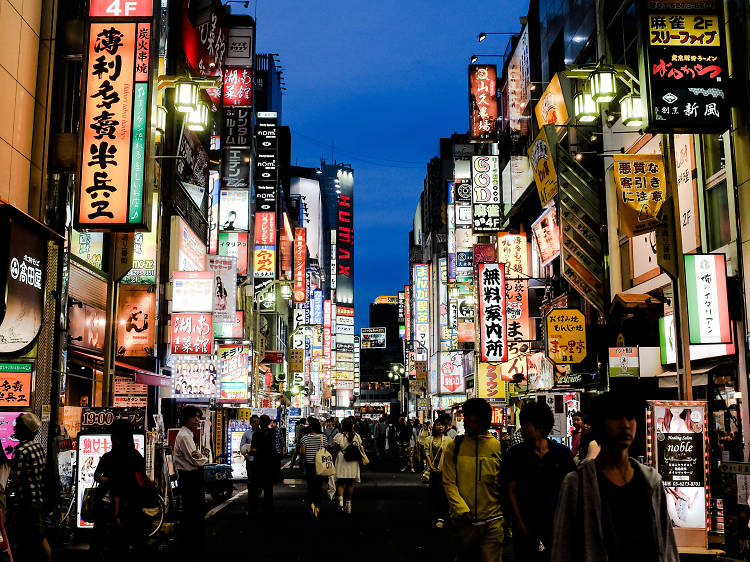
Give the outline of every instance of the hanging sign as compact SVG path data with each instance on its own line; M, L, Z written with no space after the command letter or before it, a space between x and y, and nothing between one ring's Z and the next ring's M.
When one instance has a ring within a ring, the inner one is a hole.
M477 327L480 337L481 361L488 362L499 362L506 361L508 356L506 322L505 265L495 263L484 263L477 266L479 306L477 318Z
M537 123L540 128L547 124L559 125L563 125L567 123L569 117L560 83L559 75L556 73L545 90L535 108L535 112Z
M531 166L537 188L542 206L546 206L549 202L557 193L558 187L558 183L553 156L548 135L552 135L552 139L556 140L557 137L553 126L546 125L541 128L539 133L528 149L528 154L531 161Z
M611 347L609 350L609 374L610 378L625 377L639 377L639 352L638 347Z
M240 232L220 232L218 238L218 253L220 256L233 257L237 259L237 275L247 275L248 269L248 233Z
M81 159L75 222L77 229L112 230L141 230L147 225L144 209L147 198L147 159L150 95L149 88L151 69L151 11L139 9L136 3L122 2L129 8L126 20L112 20L105 22L89 21L89 43L85 68L85 89ZM116 8L120 3L113 2L103 10L107 17L121 17L127 14ZM147 21L133 21L142 14L149 13ZM101 14L101 7L92 5L92 13Z
M472 229L476 232L497 232L500 228L500 204L501 200L500 177L498 156L472 156L472 214L473 218Z
M441 384L440 389L440 393L450 393L465 392L464 378L463 373L463 352L440 352L440 380Z
M219 365L219 402L233 402L246 403L248 398L248 379L250 367L250 345L223 345L218 347Z
M275 246L271 245L256 245L254 251L254 278L274 278L276 269L276 255Z
M690 344L727 344L732 342L732 338L728 308L726 278L726 254L689 254L684 256L689 322Z
M545 318L546 350L547 356L554 364L573 364L580 363L586 358L587 352L586 329L585 317L582 312L576 309L561 308L550 311Z
M295 228L294 251L294 288L293 297L295 303L303 303L307 300L306 291L306 263L307 253L306 228Z
M506 314L508 349L508 359L501 365L503 380L518 382L525 380L527 375L527 356L530 350L531 331L529 314L528 279L506 276L505 284L506 302ZM513 271L507 275L514 275Z
M183 354L206 355L213 353L213 323L211 314L194 314L172 313L171 318L171 354Z
M497 249L498 263L504 264L507 277L528 277L530 273L528 255L528 246L527 239L525 234L513 234L505 232L500 232L497 237Z
M175 271L173 275L172 302L172 311L179 312L213 312L213 307L214 275L212 271Z
M416 355L416 361L428 361L430 356L430 300L429 296L430 292L429 269L429 264L415 264L413 277L414 281L414 293L415 311L414 324Z
M497 135L497 123L498 115L496 86L497 76L497 70L495 65L469 65L469 76L470 129L472 142L495 142Z
M252 97L253 75L252 69L247 68L224 66L223 93L223 106L252 106Z
M645 60L642 66L641 84L645 86L645 102L648 113L648 129L655 132L720 133L728 129L732 94L728 69L726 40L724 36L723 3L712 1L713 7L706 11L694 3L661 3L646 10L645 45Z
M662 205L666 197L667 191L664 162L662 156L658 154L625 154L614 156L614 177L617 189L619 213L621 218L621 223L627 235L631 237L654 230L660 222Z
M237 291L237 277L236 258L213 255L207 255L207 267L211 272L214 279L213 304L214 325L221 323L234 323L236 315Z
M556 208L552 204L549 208L545 209L539 218L530 226L538 249L543 267L547 265L560 255L560 236Z
M476 397L485 399L489 401L505 401L506 397L505 388L505 383L502 381L500 365L493 363L479 362L477 374L475 381L475 393Z

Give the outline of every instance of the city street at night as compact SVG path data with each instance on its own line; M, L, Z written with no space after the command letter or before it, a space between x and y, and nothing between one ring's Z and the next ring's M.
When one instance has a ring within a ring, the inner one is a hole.
M750 562L750 13L747 0L325 0L0 0L0 562L205 562L209 560L407 562Z

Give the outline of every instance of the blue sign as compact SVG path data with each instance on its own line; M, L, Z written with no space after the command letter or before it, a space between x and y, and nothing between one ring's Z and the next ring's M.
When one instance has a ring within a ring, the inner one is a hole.
M321 289L317 289L314 291L313 302L313 324L323 324L323 293Z

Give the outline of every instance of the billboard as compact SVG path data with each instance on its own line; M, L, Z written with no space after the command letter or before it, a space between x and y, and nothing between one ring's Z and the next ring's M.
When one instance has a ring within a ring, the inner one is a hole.
M237 275L247 275L248 271L248 233L242 232L227 232L229 233L219 232L217 248L219 256L232 257L237 258Z
M386 349L386 327L376 327L374 328L361 328L361 339L360 341L362 349Z
M322 249L322 211L320 186L318 181L305 178L291 178L290 193L294 196L299 196L301 205L302 220L301 223L306 231L308 251L311 259L320 260Z
M173 313L171 317L171 354L207 355L213 353L213 320L211 314Z
M415 313L413 321L414 328L415 354L415 361L428 361L430 356L430 273L428 264L415 264L413 267Z
M224 106L252 106L252 97L253 75L252 69L240 67L225 66L224 69L222 100Z
M306 265L307 253L306 230L303 228L295 228L294 251L294 288L293 297L295 303L303 303L307 300L306 289Z
M116 352L117 356L138 357L146 357L153 356L155 347L156 321L156 293L147 286L141 285L120 285L118 295L117 332L117 343Z
M172 311L177 312L212 312L213 308L214 276L213 272L209 271L192 272L175 271L173 275L172 292Z
M150 15L145 21L135 21L132 13L130 17L102 22L89 20L88 43L84 77L85 89L81 156L79 180L77 188L75 226L79 229L110 230L136 230L146 227L144 207L147 201L147 177L148 161L146 156L150 133L150 100L153 95L149 91L153 53Z
M472 228L474 232L496 232L500 230L500 211L501 195L499 161L499 156L472 156Z
M554 204L544 210L538 219L530 226L538 249L542 266L546 266L560 255L560 237L556 209Z
M469 65L468 70L469 78L470 130L472 142L494 142L497 138L497 121L498 117L497 98L497 70L495 65Z
M152 205L152 211L151 230L148 232L135 232L133 235L133 266L127 274L120 280L120 284L156 284L157 233L158 227L159 205L157 195L154 194Z
M271 245L257 245L256 243L254 251L254 265L253 269L255 278L274 278L276 269L276 253L275 246Z
M205 271L206 246L205 242L195 234L183 219L177 216L171 216L171 225L170 262L170 271Z
M493 363L479 362L475 385L475 391L476 397L485 399L491 401L505 401L506 396L505 389L505 384L502 379L500 365Z
M480 346L481 362L499 362L506 361L508 357L506 303L505 268L504 264L490 263L485 263L477 265L477 277L479 308L477 318L477 327L480 337Z
M250 345L222 345L218 347L219 369L219 402L234 402L245 403L248 399L248 379L250 371Z
M213 298L213 311L215 324L220 322L233 323L235 319L236 306L237 300L237 277L236 258L214 255L207 256L207 267L212 273L214 283Z
M684 256L689 324L690 344L727 344L732 343L732 337L728 307L726 276L726 254L690 254Z
M454 393L465 392L464 376L463 369L463 352L440 352L440 393Z
M276 112L258 112L255 133L256 139L255 186L255 212L276 212L277 201L278 169L278 125Z
M219 197L219 229L222 231L248 231L249 227L249 191L245 189L221 189Z
M342 193L338 195L337 210L336 254L336 302L340 304L353 305L354 301L354 243L353 206L353 186L350 172L340 172L340 189Z
M508 64L508 115L511 131L523 135L528 135L530 130L529 116L527 114L528 105L531 99L531 86L528 25L526 26L520 37Z

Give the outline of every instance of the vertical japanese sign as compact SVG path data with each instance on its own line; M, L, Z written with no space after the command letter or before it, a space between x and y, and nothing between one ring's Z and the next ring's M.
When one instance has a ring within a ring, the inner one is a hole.
M525 234L514 234L503 232L498 234L497 241L497 259L498 263L504 264L507 277L528 277L530 273L528 255L528 244Z
M473 220L472 227L475 232L497 232L500 228L500 205L501 199L500 176L498 156L472 156L472 190Z
M632 155L614 155L614 175L618 196L618 203L621 219L621 223L627 235L631 237L645 233L655 229L660 222L660 214L662 205L667 195L664 162L662 156L658 154L642 154Z
M354 233L353 216L354 212L353 201L353 187L350 178L341 177L340 188L342 193L338 195L337 212L336 250L335 254L336 258L336 300L337 304L353 305L354 301Z
M558 182L552 149L547 135L552 135L553 141L556 141L557 136L554 130L554 126L546 125L541 128L539 133L529 148L528 153L534 178L537 188L541 204L544 208L557 193L558 189Z
M404 285L404 324L405 338L408 342L412 340L411 329L412 316L411 295L411 285Z
M255 132L256 142L255 185L255 206L256 212L276 212L276 205L278 174L278 125L276 112L258 112Z
M237 258L237 275L246 275L248 271L248 233L242 232L229 232L225 233L221 232L218 237L218 255L222 256L233 257Z
M505 265L495 263L485 263L477 265L479 308L477 319L477 327L480 336L481 362L499 362L506 361L508 357L506 323Z
M682 237L682 245L683 253L694 252L700 245L700 229L698 215L697 183L695 170L696 166L693 135L687 135L679 134L674 136L674 141L676 161L676 170L677 190L680 214L680 226Z
M415 360L427 362L430 357L430 291L429 264L415 264L413 267L414 291L415 313L414 324L415 340Z
M331 300L325 300L323 304L323 369L325 377L330 378L331 365L332 327Z
M648 112L649 129L656 132L717 133L725 131L729 126L731 96L723 18L723 2L711 2L693 3L649 3L644 38L645 63L642 67L641 84L645 85L645 102Z
M250 347L246 345L223 345L218 347L219 365L219 402L237 402L242 403L247 402L248 394L248 379L250 367Z
M722 254L690 254L684 256L689 322L690 344L725 344L732 343L732 337L728 309L726 278L726 256Z
M527 372L527 355L530 350L531 331L529 313L528 279L517 277L518 273L506 270L505 290L506 294L506 313L508 348L508 360L502 364L502 372L504 380L513 380L517 382L526 378Z
M587 353L586 330L585 318L582 312L576 309L558 308L549 312L545 318L546 350L547 357L556 365L581 363L586 357Z
M224 67L223 94L223 106L252 106L252 90L253 76L252 69L239 67Z
M470 130L472 142L495 142L497 135L497 122L498 116L496 82L497 76L497 70L495 65L469 65L469 75Z
M306 262L307 252L306 229L302 228L295 228L294 255L294 303L304 303L306 300Z
M531 225L531 229L538 248L540 258L543 266L547 265L560 255L560 236L557 218L556 207L553 205L544 211L536 221Z
M213 324L211 314L193 314L173 313L171 316L171 354L183 354L208 355L213 352Z
M506 396L505 389L505 384L502 380L500 366L494 363L479 362L477 374L475 383L476 387L475 391L476 397L485 399L491 401L505 401Z
M529 53L529 36L527 25L520 37L508 65L508 106L510 129L515 133L519 133L524 136L528 135L530 127L529 116L526 115L529 102L531 98L530 58Z
M276 257L275 246L269 245L256 245L254 251L254 278L271 278L271 279L275 277L276 265Z
M146 226L144 207L147 200L147 152L150 134L150 84L152 51L152 7L146 2L111 3L105 7L97 1L91 5L88 32L88 47L85 68L85 96L83 100L83 128L80 172L77 190L76 227L99 230L135 230ZM106 22L98 21L99 16L109 18Z

